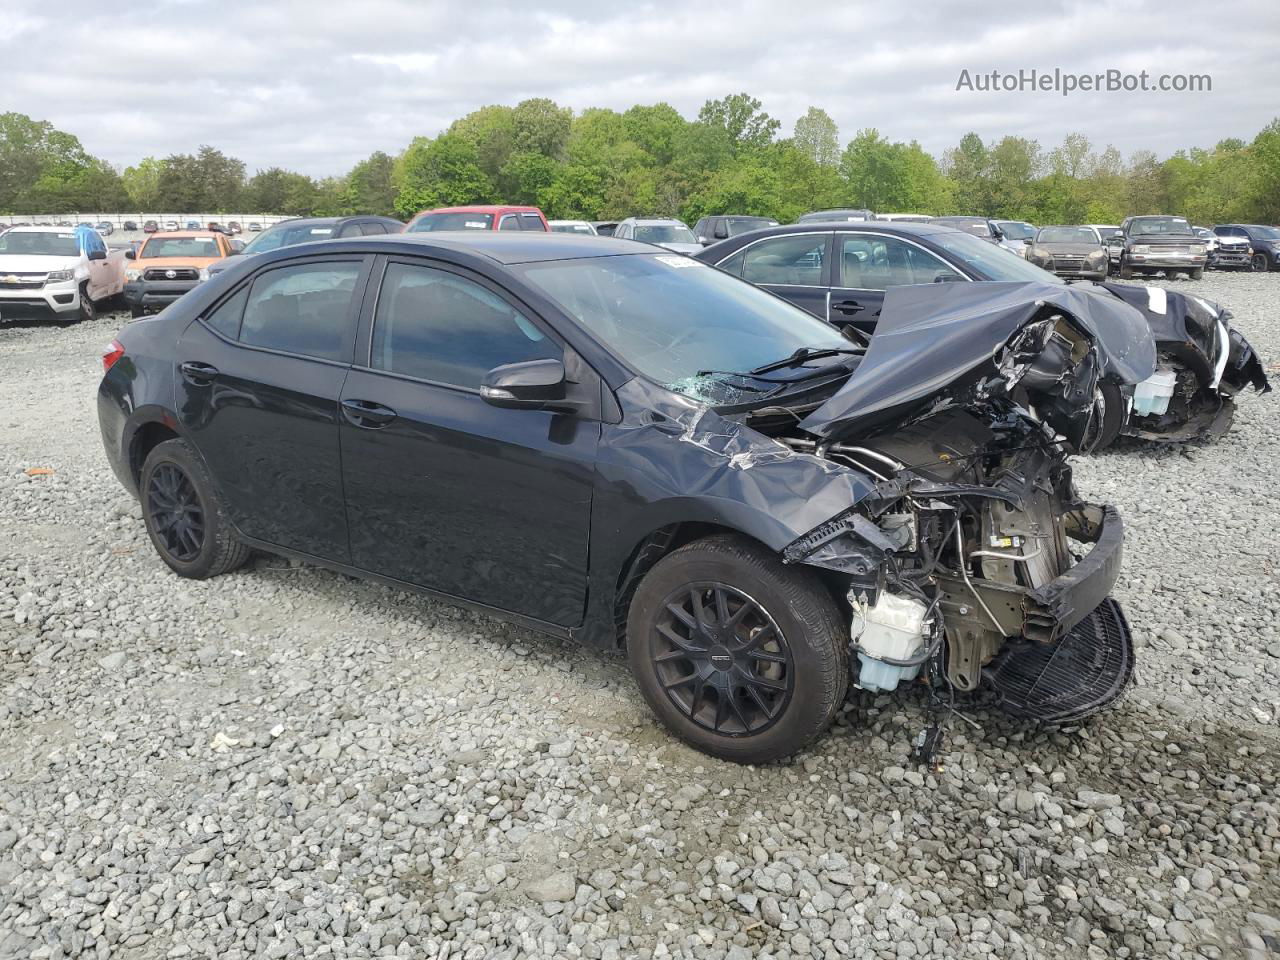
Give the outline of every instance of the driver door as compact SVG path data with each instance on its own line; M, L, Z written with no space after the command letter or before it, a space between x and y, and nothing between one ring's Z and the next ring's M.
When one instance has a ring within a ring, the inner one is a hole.
M586 600L589 523L600 425L597 415L494 407L480 396L481 379L490 369L508 363L555 357L590 377L550 332L486 279L435 261L396 257L385 261L376 298L370 294L356 363L342 387L340 447L353 564L368 571L490 607L560 626L580 624Z

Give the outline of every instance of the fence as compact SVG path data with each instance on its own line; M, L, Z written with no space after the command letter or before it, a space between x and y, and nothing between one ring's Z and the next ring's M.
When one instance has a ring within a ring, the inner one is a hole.
M122 229L125 222L132 221L140 228L147 220L155 220L163 229L169 224L176 224L179 229L184 228L188 222L198 222L201 228L212 222L224 224L234 221L245 227L250 223L259 223L265 228L290 217L284 215L253 213L99 213L78 212L72 213L37 215L0 215L0 223L9 224L26 223L36 225L58 225L87 223L94 226L104 222L110 223L114 229Z

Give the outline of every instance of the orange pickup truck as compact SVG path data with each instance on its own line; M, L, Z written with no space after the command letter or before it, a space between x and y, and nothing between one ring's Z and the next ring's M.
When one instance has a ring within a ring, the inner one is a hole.
M236 252L234 240L218 231L175 231L150 234L136 251L127 251L126 280L124 296L133 317L159 311L208 278L209 265Z

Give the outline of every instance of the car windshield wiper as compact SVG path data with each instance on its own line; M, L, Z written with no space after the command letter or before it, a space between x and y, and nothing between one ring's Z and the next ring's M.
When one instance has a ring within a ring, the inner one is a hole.
M801 347L788 357L781 360L766 364L748 371L752 375L757 375L788 367L800 365L810 360L852 353L865 353L865 347L852 347L846 348L821 348Z

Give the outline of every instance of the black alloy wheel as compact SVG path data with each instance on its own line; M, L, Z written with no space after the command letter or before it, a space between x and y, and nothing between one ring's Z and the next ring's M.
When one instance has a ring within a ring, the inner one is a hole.
M180 563L190 563L198 557L205 540L206 531L204 509L192 481L175 463L161 463L150 473L146 493L146 507L161 550Z
M1269 266L1266 254L1262 253L1255 253L1252 257L1250 263L1251 270L1254 272L1263 273L1267 272Z
M773 725L786 709L793 692L794 672L790 650L777 624L760 603L736 588L718 581L689 584L668 595L656 625L657 636L651 648L651 658L661 686L675 707L696 725L723 737L760 733Z

